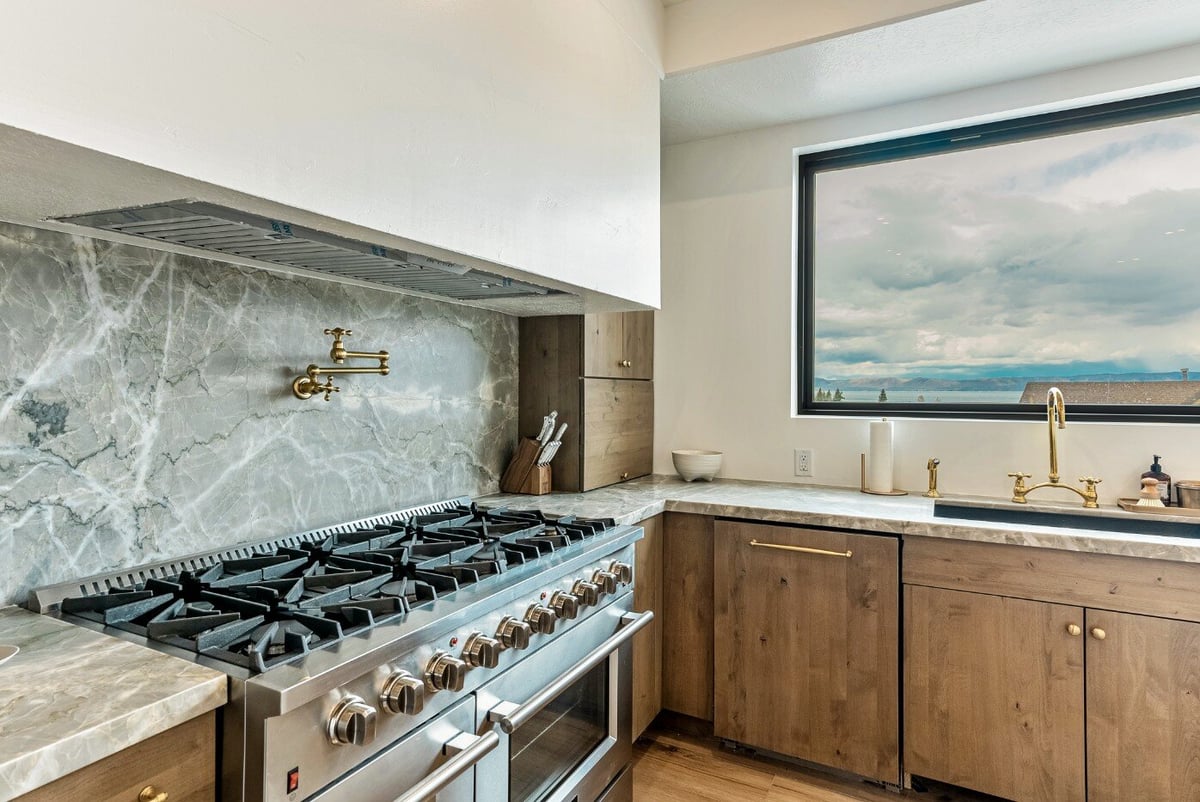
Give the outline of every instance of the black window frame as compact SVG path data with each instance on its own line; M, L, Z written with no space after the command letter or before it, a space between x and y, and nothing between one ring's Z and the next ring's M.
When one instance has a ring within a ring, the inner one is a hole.
M1200 87L1143 97L875 142L798 156L797 207L797 359L797 415L879 416L884 415L920 418L1015 420L1046 418L1045 404L990 404L888 403L815 401L814 394L815 279L813 213L814 180L816 173L830 168L859 166L951 152L1200 112ZM1200 423L1200 406L1164 405L1114 405L1071 403L1068 413L1074 419L1116 422L1157 422Z

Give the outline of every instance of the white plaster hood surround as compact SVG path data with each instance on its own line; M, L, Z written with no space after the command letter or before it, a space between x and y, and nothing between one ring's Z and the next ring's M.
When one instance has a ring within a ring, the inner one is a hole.
M1200 3L1175 0L983 0L916 17L732 62L667 75L662 88L662 136L665 145L885 106L1200 43ZM703 0L681 0L668 8L667 26L671 25L671 12ZM1196 64L1196 85L1200 83L1200 63Z

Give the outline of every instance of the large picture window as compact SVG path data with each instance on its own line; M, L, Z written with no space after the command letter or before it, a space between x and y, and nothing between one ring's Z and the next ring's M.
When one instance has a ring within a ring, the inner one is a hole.
M800 412L853 412L1016 417L1045 413L1046 391L1057 384L1075 413L1106 419L1190 419L1200 412L1200 93L1188 92L804 156L800 164Z

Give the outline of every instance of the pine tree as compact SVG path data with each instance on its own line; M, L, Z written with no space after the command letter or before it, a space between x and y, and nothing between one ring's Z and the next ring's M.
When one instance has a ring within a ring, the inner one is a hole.
M881 403L885 402L889 399L887 399L886 389L881 389L878 401Z
M844 400L844 396L840 388L837 388L834 393L833 400L839 402Z

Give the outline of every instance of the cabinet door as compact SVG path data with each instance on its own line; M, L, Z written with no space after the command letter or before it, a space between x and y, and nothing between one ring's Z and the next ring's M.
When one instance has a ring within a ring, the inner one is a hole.
M1158 801L1200 799L1200 624L1129 614L1088 610L1086 630L1087 687L1088 801L1133 800Z
M622 364L626 359L625 352L624 313L597 313L583 315L583 376L591 378L627 378L629 374Z
M714 732L719 736L891 783L899 783L899 545L895 538L718 520L714 540L715 637ZM816 551L773 548L769 546L797 547Z
M905 771L1014 800L1066 802L1084 799L1084 677L1083 610L1078 607L964 592L905 585Z
M665 709L708 721L713 719L714 555L714 519L710 516L671 512L664 514L663 583L663 652L662 701Z
M583 444L582 487L584 491L648 474L652 471L653 427L653 382L590 379L583 379Z
M662 577L663 555L662 515L641 522L645 535L635 546L635 583L633 605L635 611L653 610L656 618L634 637L633 644L632 694L633 698L632 729L634 739L638 737L662 708Z
M591 378L653 379L653 335L654 315L652 311L587 314L583 316L583 376Z

